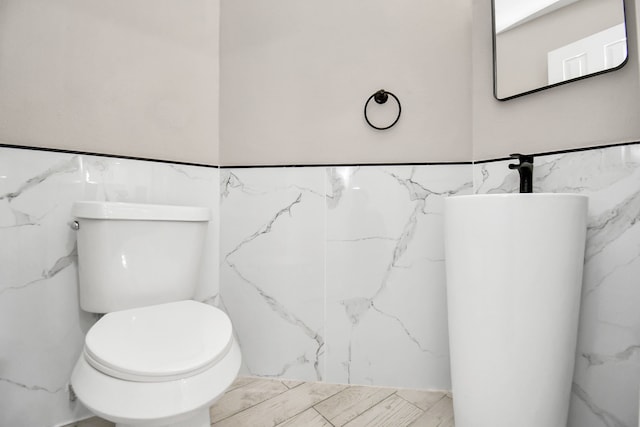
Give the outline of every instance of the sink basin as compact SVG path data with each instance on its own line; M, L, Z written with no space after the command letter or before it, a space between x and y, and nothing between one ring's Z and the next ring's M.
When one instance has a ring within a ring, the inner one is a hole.
M445 243L449 329L453 396L456 427L566 427L575 355L586 232L587 197L582 195L534 193L525 194L476 195L451 197L445 200Z

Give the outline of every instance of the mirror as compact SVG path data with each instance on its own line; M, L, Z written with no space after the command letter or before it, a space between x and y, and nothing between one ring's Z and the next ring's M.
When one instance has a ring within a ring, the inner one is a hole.
M621 68L627 61L627 49L624 5L623 0L492 0L493 22L494 84L494 96L499 100L506 100L573 81Z

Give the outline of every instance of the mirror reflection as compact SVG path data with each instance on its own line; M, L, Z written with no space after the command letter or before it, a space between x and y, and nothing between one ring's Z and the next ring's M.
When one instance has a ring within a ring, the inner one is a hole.
M494 39L494 94L497 99L504 100L619 68L625 64L627 57L626 31L623 0L492 0Z

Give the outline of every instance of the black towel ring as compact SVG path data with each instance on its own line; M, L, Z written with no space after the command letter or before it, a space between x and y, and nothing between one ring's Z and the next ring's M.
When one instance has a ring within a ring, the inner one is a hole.
M390 128L394 126L398 121L400 117L401 113L401 105L399 100L393 93L385 91L383 88L369 97L365 104L364 109L364 116L366 121L369 125L375 129L380 130L385 130ZM395 100L398 106L398 111L397 116L393 122L389 125L385 127L380 127L376 126L369 121L367 114L367 108L370 101L374 99L377 104L382 104L386 103L388 99L388 95L392 96Z

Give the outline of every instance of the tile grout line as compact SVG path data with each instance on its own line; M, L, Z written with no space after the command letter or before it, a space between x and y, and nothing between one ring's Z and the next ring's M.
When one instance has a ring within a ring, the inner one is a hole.
M386 399L393 395L397 393L398 389L390 387L366 386L362 386L351 384L347 384L346 388L335 394L338 394L352 387L371 387L379 389L386 389L393 390L393 392L377 400L373 403L366 409L357 415L352 419L346 422L345 424L360 416ZM314 409L322 415L322 413L315 408L315 405L318 405L323 402L319 402L314 405ZM328 422L334 427L336 426L330 421ZM324 400L326 400L334 396L331 396Z
M426 409L423 409L418 406L414 403L397 394L397 392L392 393L402 400L415 407L423 413L423 414L427 412L431 409L445 397L446 395L444 394L437 400L431 405Z
M214 422L219 423L230 418L250 409L258 405L283 394L298 387L302 384L304 384L304 382L301 383L292 388L290 388L280 380L267 378L267 380L281 383L286 389L263 400L255 403L237 412L231 414ZM235 390L239 390L260 380L264 380L266 378L255 377L251 377L256 379L256 380L242 386L232 389ZM215 425L211 422L211 426Z
M314 407L310 408L312 409L324 420L332 427L335 427L335 425L330 421L321 413Z
M447 395L446 393L442 393L441 392L442 396L426 409L423 409L419 407L414 403L406 399L399 395L396 396L399 397L399 398L416 407L425 413L429 411L433 408L444 399L448 396Z
M283 380L273 379L276 380L283 384L288 390L292 390L299 387L305 383L304 381L299 382L299 383L294 386L291 387L284 382L287 381L297 381L295 380Z
M312 409L317 413L322 416L322 418L326 420L326 419L315 407L315 406L328 399L343 391L344 390L350 386L346 386L346 387L329 396L317 402L316 402L305 408L299 412L290 417L289 416L289 420L295 417L299 415L309 409ZM317 383L316 384L328 385L332 385L333 384L315 382ZM334 425L327 420L327 422L329 422L332 426ZM287 421L286 419L283 423ZM303 384L305 383L307 382L303 382Z
M322 414L312 406L303 411L290 417L282 422L275 425L274 427L276 427L284 425L290 421L297 416L311 409L332 427L335 427L333 423L332 423Z
M421 416L427 411L425 411L418 407L414 404L410 402L398 395L397 394L397 388L393 393L388 396L387 396L382 400L368 408L356 417L346 423L345 426L370 411L382 402L383 402L393 396L397 397L398 398L407 403L415 408L419 411L420 411L420 416Z
M397 391L392 394L393 395L394 395L405 402L419 410L423 414L427 411L425 410L424 410L412 402L409 401L401 396L397 394ZM444 397L443 395L441 398L436 401L436 403L443 399ZM435 404L430 407L430 408L434 406L435 406Z
M260 402L254 404L234 414L228 416L222 419L216 421L216 423L219 423L230 418L248 410L254 407L270 400L283 394L293 390L300 387L301 385L306 384L313 383L325 385L333 385L333 384L314 382L306 382L304 381L292 388L288 388L285 383L283 386L288 389L285 390ZM323 399L308 406L306 406L301 410L280 423L276 424L274 427L278 425L282 424L299 415L308 409L312 409L316 412L318 412L325 420L326 418L316 410L314 406L334 396L349 386L347 384L344 388ZM267 378L269 380L282 383L282 380L277 379L273 379Z
M245 378L249 378L252 380L251 381L245 384L235 387L233 387L233 385L226 390L225 389L225 394L231 391L239 389L251 384L255 383L257 381L261 379L258 377L242 377Z

